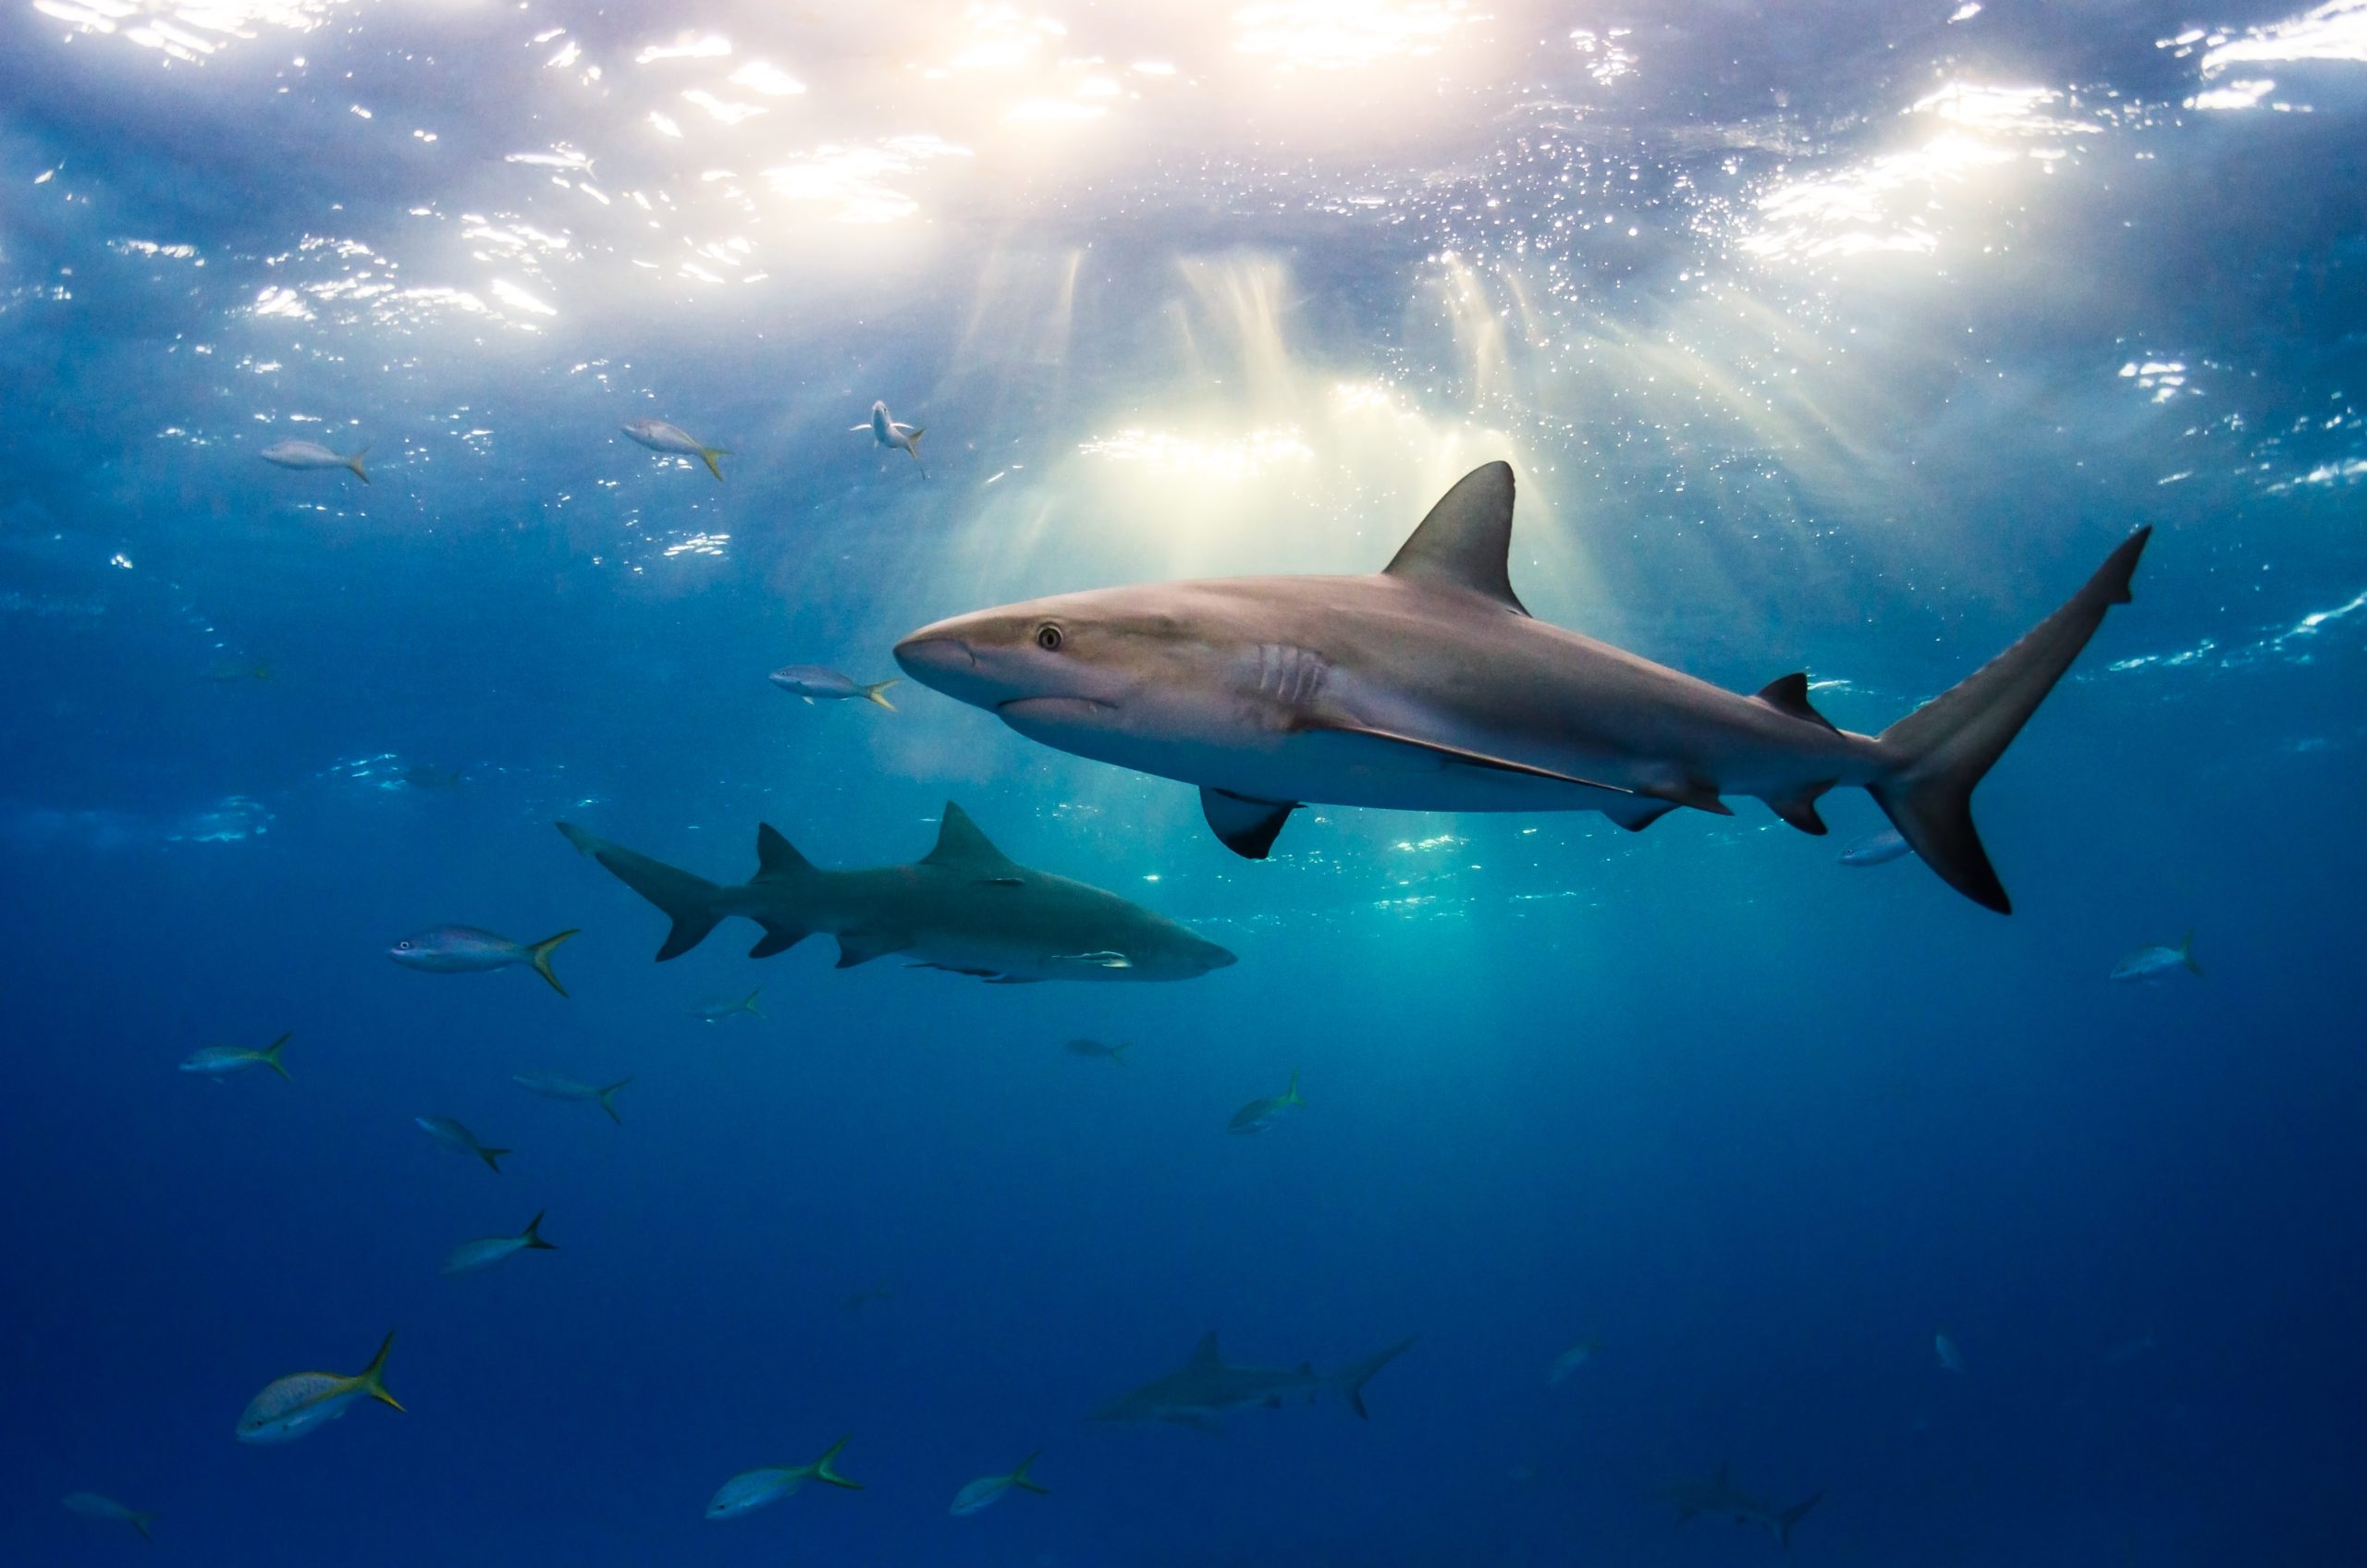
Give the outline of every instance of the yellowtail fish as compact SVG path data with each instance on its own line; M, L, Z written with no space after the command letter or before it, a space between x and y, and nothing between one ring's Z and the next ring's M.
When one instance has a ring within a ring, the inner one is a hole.
M463 1243L450 1253L441 1271L447 1275L471 1273L491 1268L523 1250L557 1250L539 1235L539 1226L546 1216L538 1211L521 1235L476 1239Z
M606 1086L596 1086L555 1073L513 1074L513 1082L546 1098L572 1102L593 1101L598 1103L613 1121L622 1124L613 1102L613 1096L635 1081L630 1077Z
M280 467L296 470L313 470L337 468L348 470L367 485L370 481L364 466L364 459L370 448L367 445L350 454L341 455L316 442L300 439L288 439L263 449L259 455L265 460Z
M1112 1045L1092 1038L1073 1038L1064 1042L1064 1048L1071 1054L1090 1058L1102 1058L1122 1064L1130 1060L1124 1054L1134 1042L1124 1041Z
M706 1507L705 1517L714 1520L735 1517L782 1500L802 1488L808 1481L816 1480L847 1489L862 1489L861 1484L847 1479L833 1468L832 1462L851 1439L843 1436L815 1462L803 1465L762 1467L740 1473L722 1484Z
M260 1050L226 1046L206 1047L195 1051L179 1064L178 1072L209 1078L217 1083L256 1067L266 1067L286 1080L292 1082L282 1062L281 1054L293 1035L284 1034L270 1046Z
M391 960L406 967L431 973L483 973L520 964L531 965L562 997L569 995L550 967L552 951L579 932L573 927L538 942L521 943L482 929L460 925L446 925L415 933L397 942L386 953Z
M122 1523L133 1528L144 1538L153 1542L151 1525L156 1516L153 1511L135 1511L111 1498L94 1492L79 1491L66 1495L60 1501L67 1510L82 1517L99 1521Z
M840 672L819 666L791 665L775 671L767 678L773 684L812 704L817 700L864 699L890 711L895 707L882 694L887 689L901 682L900 677L869 683L860 683Z
M1040 1455L1040 1450L1029 1454L1012 1473L984 1477L970 1482L957 1492L949 1513L955 1516L963 1516L975 1513L992 1504L1014 1488L1049 1496L1049 1489L1029 1477L1028 1469Z
M1566 1350L1556 1357L1549 1371L1549 1385L1558 1385L1564 1382L1592 1359L1599 1348L1599 1340L1589 1338Z
M2109 976L2117 983L2144 983L2158 980L2182 970L2198 977L2203 974L2192 951L2194 932L2190 927L2177 946L2152 946L2136 950L2120 960Z
M1259 1097L1245 1104L1233 1116L1228 1130L1234 1134L1248 1134L1261 1132L1291 1109L1305 1105L1298 1093L1299 1072L1295 1069L1282 1096Z
M652 450L669 455L696 456L702 459L719 483L723 478L717 459L730 453L726 448L706 446L679 427L661 420L644 419L632 422L621 427L624 433L639 444Z
M355 1401L366 1397L403 1411L383 1384L383 1373L394 1335L390 1330L371 1363L359 1374L345 1376L322 1372L301 1372L275 1379L254 1397L234 1430L239 1440L252 1443L276 1443L292 1440L343 1415Z
M918 448L926 429L904 424L893 420L884 400L875 400L867 422L851 428L855 433L868 432L874 436L877 446L882 448L905 450L922 469L923 478L927 477Z
M711 1023L721 1023L736 1017L744 1016L760 1020L765 1016L755 1004L761 987L749 992L744 998L706 998L694 1005L693 1013L704 1022Z
M499 1174L498 1158L513 1150L484 1146L471 1131L454 1119L441 1116L426 1116L415 1118L415 1123L439 1145L455 1152L472 1155L483 1160L495 1173Z

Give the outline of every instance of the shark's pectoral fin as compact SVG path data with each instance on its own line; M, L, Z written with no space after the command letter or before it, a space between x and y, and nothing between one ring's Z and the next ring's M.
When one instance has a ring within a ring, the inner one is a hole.
M1637 791L1548 767L1350 721L1314 720L1301 726L1298 734L1335 751L1341 766L1372 771L1435 771L1460 766L1555 781L1632 797Z
M1201 803L1208 823L1224 846L1244 858L1261 860L1267 858L1273 843L1297 803L1257 800L1209 787L1201 788Z
M774 923L764 923L766 935L749 950L749 957L758 959L769 957L789 949L812 933Z
M1001 986L1014 986L1039 983L1041 976L1021 976L1006 974L996 974L985 982L989 985Z
M1832 789L1835 781L1827 780L1807 786L1790 796L1781 799L1769 799L1767 802L1772 812L1783 821L1800 831L1815 836L1822 836L1830 830L1817 811L1815 802L1821 795Z
M913 938L901 933L878 931L852 931L838 934L840 955L835 967L842 969L858 965L913 947Z
M1808 676L1803 672L1796 672L1779 678L1769 683L1755 694L1757 700L1790 717L1820 726L1828 731L1838 732L1835 727L1813 707L1809 700Z

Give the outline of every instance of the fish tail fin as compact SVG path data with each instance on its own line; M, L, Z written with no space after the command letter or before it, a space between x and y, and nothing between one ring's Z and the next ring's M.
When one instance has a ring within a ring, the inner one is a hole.
M1012 1486L1042 1495L1049 1495L1049 1489L1031 1478L1028 1474L1029 1468L1040 1455L1042 1450L1033 1452L1019 1464L1010 1477Z
M1132 1047L1134 1041L1128 1040L1120 1042L1110 1048L1107 1054L1111 1060L1123 1065L1131 1060L1123 1054Z
M557 948L579 933L580 928L570 928L532 945L530 951L533 967L560 996L567 997L568 993L556 975L551 966L551 956Z
M604 1111L618 1124L621 1126L621 1119L615 1108L613 1096L634 1081L630 1077L597 1090L596 1097Z
M293 1083L282 1061L282 1054L285 1047L292 1037L292 1033L283 1035L261 1053L261 1061L285 1080Z
M888 701L883 694L887 689L901 682L901 678L894 678L882 681L863 685L861 689L865 698L889 711L896 711L893 704Z
M155 1511L130 1512L127 1516L127 1522L146 1540L153 1544L153 1538L151 1526L157 1516Z
M365 466L364 460L370 449L370 446L366 444L344 459L345 463L360 481L366 484L371 483Z
M529 1250L557 1250L554 1245L542 1238L539 1233L539 1229L546 1211L538 1211L524 1231L521 1238Z
M1362 1388L1387 1365L1414 1342L1414 1338L1410 1337L1348 1368L1337 1375L1335 1381L1348 1405L1360 1419L1369 1418L1362 1398Z
M1987 909L2010 913L2011 903L1977 835L1969 807L1970 794L2090 640L2112 605L2130 602L2130 579L2152 530L2139 528L2115 550L2076 594L2001 655L1966 679L1882 732L1876 743L1890 766L1867 788L1915 851L1951 887Z
M1306 1103L1298 1091L1300 1071L1294 1067L1282 1100L1286 1103L1303 1107Z
M751 991L740 1004L739 1011L760 1019L766 1016L755 1004L762 987L758 987Z
M1775 1528L1780 1547L1787 1550L1790 1544L1790 1533L1793 1527L1819 1503L1824 1494L1821 1491L1796 1505L1778 1513L1775 1520Z
M384 1371L395 1335L390 1329L372 1360L359 1376L362 1390L372 1398L399 1411L404 1411L404 1407L390 1393L384 1384Z
M719 447L701 447L699 453L700 457L718 482L724 480L717 459L723 455L729 455L728 449Z
M721 888L705 879L598 839L561 821L557 826L570 842L671 918L672 925L656 956L663 962L692 949L709 934L723 916L717 906Z
M499 1158L515 1152L509 1148L496 1148L480 1146L476 1151L480 1157L497 1175L500 1173Z
M2205 973L2193 955L2194 930L2190 926L2185 934L2180 944L2179 954L2183 965L2192 974L2199 977Z
M863 1489L862 1484L847 1479L834 1468L833 1461L851 1439L851 1435L840 1438L816 1463L814 1473L816 1479L848 1489Z

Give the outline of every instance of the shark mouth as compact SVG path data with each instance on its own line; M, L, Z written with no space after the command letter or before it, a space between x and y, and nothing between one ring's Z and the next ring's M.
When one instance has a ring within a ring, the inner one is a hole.
M1089 698L1068 696L1041 696L1012 699L995 705L997 714L1014 727L1030 722L1042 726L1092 721L1097 716L1115 711L1115 704Z

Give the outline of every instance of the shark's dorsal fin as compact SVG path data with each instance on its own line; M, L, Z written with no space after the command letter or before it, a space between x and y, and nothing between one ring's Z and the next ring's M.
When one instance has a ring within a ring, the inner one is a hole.
M1222 1366L1217 1333L1212 1330L1204 1335L1196 1346L1186 1364L1186 1371L1211 1371Z
M1510 465L1500 460L1477 468L1459 481L1434 506L1383 571L1387 574L1429 585L1456 587L1481 594L1515 613L1527 614L1509 585L1508 560L1515 484Z
M815 867L779 832L767 824L760 824L757 835L758 869L751 883L759 883L787 880L801 873L811 871Z
M957 803L948 802L944 808L937 844L920 864L931 865L987 870L989 875L1017 868L1016 864L996 848Z

